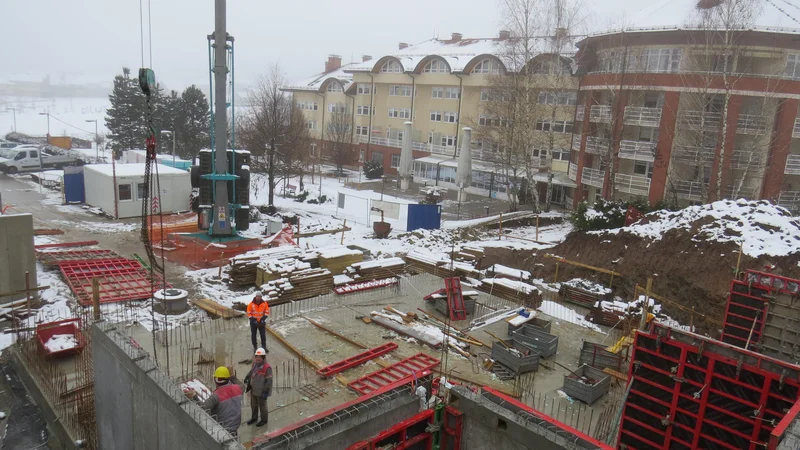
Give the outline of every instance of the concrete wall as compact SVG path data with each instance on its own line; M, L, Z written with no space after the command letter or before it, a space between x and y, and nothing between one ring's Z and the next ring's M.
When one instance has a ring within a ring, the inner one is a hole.
M235 440L195 403L186 400L178 386L156 368L146 352L132 344L131 340L115 329L112 324L100 323L92 327L92 336L95 380L95 400L99 448L122 450L169 450L187 448L202 450L237 450L245 448Z
M33 235L33 216L29 214L21 214L17 215L0 215L0 293L8 293L26 289L25 272L29 272L30 287L37 287L37 277ZM6 303L27 297L24 293L14 296L8 296L0 297L0 303Z

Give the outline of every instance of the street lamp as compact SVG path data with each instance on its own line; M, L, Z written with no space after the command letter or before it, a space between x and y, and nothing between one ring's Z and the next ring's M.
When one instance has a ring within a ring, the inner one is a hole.
M161 130L161 134L163 134L169 136L171 135L173 139L172 140L173 142L172 149L173 167L175 167L175 152L176 132L167 130Z
M96 160L99 160L99 144L98 127L98 123L97 119L93 119L89 120L88 119L84 122L90 123L94 122L95 126L95 142L96 156Z
M6 107L6 111L11 110L13 115L13 130L16 134L16 108L12 107Z
M49 112L44 112L46 113L39 113L39 115L42 115L47 116L47 142L49 145L50 131L50 116Z

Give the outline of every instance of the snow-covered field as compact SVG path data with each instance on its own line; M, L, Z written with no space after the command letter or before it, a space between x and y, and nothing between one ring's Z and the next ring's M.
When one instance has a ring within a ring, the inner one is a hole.
M84 138L90 138L94 136L95 130L95 123L86 123L86 120L97 120L98 133L103 134L107 133L105 126L105 119L106 111L110 106L109 98L50 98L28 97L0 96L0 102L3 106L0 110L0 136L13 131L16 117L16 130L21 133L40 136L47 134L48 118L40 113L50 113L50 135L63 135Z

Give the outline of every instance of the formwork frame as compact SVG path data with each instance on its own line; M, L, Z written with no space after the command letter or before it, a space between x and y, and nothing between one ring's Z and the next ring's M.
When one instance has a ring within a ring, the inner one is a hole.
M800 367L728 344L688 332L654 324L650 333L637 332L629 377L632 384L624 407L619 435L620 448L644 450L657 449L705 449L756 450L766 446L772 431L800 397Z
M390 445L392 449L397 450L412 448L420 448L419 445L423 448L433 448L432 441L433 434L425 430L433 423L434 409L427 409L415 415L410 418L397 423L383 431L376 436L348 447L348 450L373 450L385 448Z
M62 274L81 305L86 306L92 304L92 280L97 278L100 288L100 303L109 303L152 298L153 286L148 274L138 261L121 258L107 258L102 259L63 262L59 266ZM156 274L155 286L160 289L164 283Z

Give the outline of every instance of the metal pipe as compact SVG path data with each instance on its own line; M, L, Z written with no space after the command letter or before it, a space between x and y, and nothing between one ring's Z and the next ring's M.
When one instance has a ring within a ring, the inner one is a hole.
M216 96L215 100L214 129L215 138L213 174L220 175L228 173L227 149L227 106L226 102L227 92L227 69L226 64L227 48L226 13L226 0L215 0L214 67L214 89ZM228 188L227 181L218 179L214 181L215 191L215 201L212 216L212 235L227 235L231 234L228 199Z

